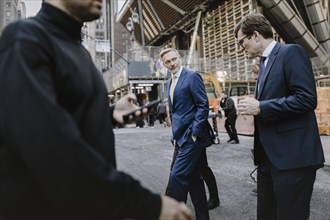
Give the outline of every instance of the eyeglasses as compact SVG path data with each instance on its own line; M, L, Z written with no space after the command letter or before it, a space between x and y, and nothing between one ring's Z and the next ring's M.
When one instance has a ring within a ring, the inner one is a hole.
M252 36L250 35L246 35L246 36L242 38L242 39L237 42L238 44L238 46L240 46L244 48L243 44L245 39L248 38L246 39L251 39Z

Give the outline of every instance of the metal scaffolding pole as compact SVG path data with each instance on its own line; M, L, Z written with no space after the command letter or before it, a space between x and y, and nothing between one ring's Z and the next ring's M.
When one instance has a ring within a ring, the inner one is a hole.
M200 22L201 15L202 11L199 11L196 18L196 21L194 29L193 36L189 51L187 62L187 67L190 68L191 66L192 60L192 56L196 42L197 37L198 29Z

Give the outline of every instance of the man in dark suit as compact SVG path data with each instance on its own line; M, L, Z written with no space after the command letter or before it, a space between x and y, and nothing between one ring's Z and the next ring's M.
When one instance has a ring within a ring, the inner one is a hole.
M236 128L237 111L235 105L235 104L232 98L228 96L226 92L222 92L220 103L221 108L224 110L224 114L226 118L225 123L225 128L228 134L230 139L227 142L231 144L239 144L239 141Z
M132 103L137 98L132 94L126 95L113 106L109 107L106 87L100 73L95 66L88 52L81 43L81 28L85 22L97 19L101 16L102 1L92 0L45 0L36 17L12 23L5 28L0 39L0 219L32 219L36 220L63 219L67 220L80 219L192 219L192 213L187 207L171 198L155 194L141 186L141 184L130 176L117 170L116 165L114 134L112 128L115 123L123 123L123 114L139 108ZM135 116L143 114L139 111Z
M172 125L173 142L174 146L178 152L170 175L169 184L169 195L179 201L186 202L189 191L195 209L196 219L204 220L209 219L209 216L204 184L198 165L203 151L205 149L207 140L210 136L207 128L209 108L208 101L202 77L196 72L182 67L182 62L178 51L172 48L168 48L160 52L160 58L172 76L167 83L167 94L169 105L170 117Z
M272 27L263 15L253 13L244 17L236 26L234 32L240 46L250 58L261 57L255 98L248 98L239 102L238 107L239 114L254 115L255 132L254 151L255 164L258 165L257 182L258 191L257 214L257 219L295 219L303 220L309 218L311 197L317 169L323 166L324 157L314 110L317 105L317 97L314 77L310 60L307 54L301 46L292 44L283 45L273 40Z
M166 125L166 104L163 102L161 103L157 106L157 114L159 121L159 123L164 125L165 127Z

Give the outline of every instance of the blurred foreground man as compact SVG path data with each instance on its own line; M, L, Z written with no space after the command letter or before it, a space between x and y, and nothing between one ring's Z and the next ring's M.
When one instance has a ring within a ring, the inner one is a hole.
M35 18L19 21L8 26L3 33L0 42L0 219L66 219L122 219L126 218L147 219L192 219L192 213L187 207L166 196L162 197L145 189L135 180L129 176L116 170L114 143L113 124L123 122L122 115L138 107L131 103L137 99L134 95L128 95L119 100L114 107L109 108L106 89L101 75L93 64L89 54L81 44L80 30L84 22L100 18L102 0L47 0L42 4L42 8ZM146 113L147 108L135 115L142 116Z
M272 220L294 219L299 220L305 220L309 218L310 210L310 202L317 169L323 167L324 157L314 110L317 105L317 97L314 77L310 60L306 52L301 46L294 44L283 45L273 40L272 27L262 14L252 14L245 16L235 27L234 33L241 48L250 58L260 57L260 64L255 98L248 98L239 102L238 107L240 114L249 115L254 115L255 130L254 153L255 163L258 167L257 180L258 193L257 212L257 219Z

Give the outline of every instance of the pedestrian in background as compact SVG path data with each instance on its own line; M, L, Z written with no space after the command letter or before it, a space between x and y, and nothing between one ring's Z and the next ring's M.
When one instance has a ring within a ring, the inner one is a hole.
M146 116L146 120L148 124L148 126L153 128L154 126L155 117L155 113L152 111L151 113ZM145 104L145 105L149 104L149 100L147 97ZM151 99L150 103L152 101Z
M188 191L195 209L196 219L201 220L205 220L209 219L208 209L204 183L198 166L202 153L205 149L207 141L211 138L207 128L209 107L208 100L201 75L194 71L182 67L182 62L178 51L173 48L168 48L160 52L160 59L171 74L172 77L167 81L167 95L169 106L170 117L172 126L173 144L178 152L171 171L169 181L169 191L168 195L179 201L187 202Z
M314 110L317 105L317 97L314 77L310 60L306 52L301 46L294 44L281 45L273 39L273 30L268 20L261 14L254 13L246 15L236 26L234 32L239 45L249 58L261 57L255 98L247 98L239 102L238 107L239 113L245 115L253 115L255 127L254 156L255 165L258 165L257 176L257 219L278 219L305 220L309 218L310 212L310 202L317 169L323 167L324 157Z
M109 108L107 91L101 75L93 63L90 55L81 43L81 28L85 22L100 18L102 7L102 0L45 0L36 17L12 23L3 31L0 41L0 186L0 219L63 219L67 220L76 219L192 219L192 213L186 206L168 197L155 194L146 189L137 181L116 169L113 127L115 123L123 123L123 114L139 108L131 102L136 101L134 94L126 95ZM135 116L144 116L139 110Z
M157 107L157 116L159 120L159 122L162 126L163 124L165 128L166 126L166 106L164 102L160 103Z
M143 117L141 117L135 120L136 129L137 128L143 128L145 124L144 121ZM136 104L137 106L141 106L141 104L137 103Z
M234 144L239 144L239 141L236 128L237 112L234 101L231 97L228 97L228 95L226 92L222 92L221 100L220 101L220 105L224 112L224 116L226 117L225 122L225 128L229 136L229 141L228 139L227 143Z
M147 119L148 117L148 123L149 127L152 127L153 129L154 125L155 117L155 113L154 112L150 112L152 113L148 114Z

